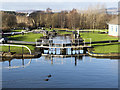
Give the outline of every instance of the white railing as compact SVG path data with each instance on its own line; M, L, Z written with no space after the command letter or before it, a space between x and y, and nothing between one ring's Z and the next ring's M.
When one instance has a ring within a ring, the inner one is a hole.
M54 42L53 43L55 48L57 46L55 45L61 44L61 47L67 47L63 45L66 45L68 40L66 40L60 39L62 40L54 39L38 39L42 41L40 42L39 43L37 39L36 39L36 47L43 46L44 42L44 41L48 41L45 43L49 44L49 47L53 44L49 42L52 41L56 41ZM78 46L82 45L80 44L80 40L83 40L81 39L69 39L69 40L71 44L72 47L73 43L72 42L76 40L77 42L78 40L77 45ZM89 43L90 42L89 46L90 45L91 47L91 44L92 39L91 38L82 39L84 40L83 42L83 46L86 46L85 42L86 42L87 39ZM59 43L54 43L56 42L61 42Z
M8 44L0 44L0 46L12 46L19 47L23 47L27 48L30 54L31 54L31 50L26 46L22 45L18 45Z
M24 68L30 65L32 61L32 59L30 59L30 60L27 64L19 66L15 66L3 67L5 68L14 69L15 68L19 68L23 67Z
M23 47L27 48L30 54L31 54L31 50L26 46L22 45L18 45L8 44L0 44L0 46L14 46L19 47ZM12 68L10 69L14 68L17 68L24 67L24 68L30 65L30 64L32 60L31 58L30 60L27 64L23 66L24 65L19 66L15 66L3 67L6 68Z

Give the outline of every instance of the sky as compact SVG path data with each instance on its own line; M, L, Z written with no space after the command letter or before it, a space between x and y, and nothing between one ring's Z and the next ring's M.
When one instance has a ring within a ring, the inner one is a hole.
M0 0L0 2L116 2L120 1L120 0Z
M94 6L100 3L101 5L104 4L105 4L106 8L111 8L118 7L118 0L0 0L0 10L11 10L15 11L20 10L46 10L47 7L48 9L48 7L52 9L53 10L70 10L74 8L77 9L85 9L92 5L94 5Z

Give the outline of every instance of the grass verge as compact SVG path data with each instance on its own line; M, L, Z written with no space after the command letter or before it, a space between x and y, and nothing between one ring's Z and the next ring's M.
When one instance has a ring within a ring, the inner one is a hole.
M97 53L120 53L119 49L120 43L99 43L95 44L92 44L93 47L94 45L94 51L92 52ZM116 37L109 36L108 34L104 34L94 33L82 33L80 34L83 39L85 39L85 42L89 42L91 40L89 39L87 38L91 38L91 39L92 42L97 41L101 41L114 40L118 40L118 38Z

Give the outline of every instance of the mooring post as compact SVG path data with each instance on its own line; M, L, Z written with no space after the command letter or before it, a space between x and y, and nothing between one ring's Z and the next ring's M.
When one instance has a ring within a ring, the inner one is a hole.
M49 47L48 50L47 54L49 54Z
M84 47L85 45L85 38L84 40Z
M73 53L73 48L71 48L71 56Z
M24 51L24 47L22 45L22 56L23 58Z
M10 51L10 44L9 46L9 53Z
M22 64L24 67L24 59L22 57Z
M11 61L9 59L9 66L11 66Z
M83 54L86 54L87 48L84 47L83 50Z
M56 47L55 49L55 56L56 54Z
M77 57L75 55L75 67L77 64Z

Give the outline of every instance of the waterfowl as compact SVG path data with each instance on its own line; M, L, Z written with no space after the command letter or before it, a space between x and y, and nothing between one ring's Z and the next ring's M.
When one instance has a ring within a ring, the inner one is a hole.
M43 80L48 81L50 79L45 79Z
M48 77L51 77L51 75L48 75Z

